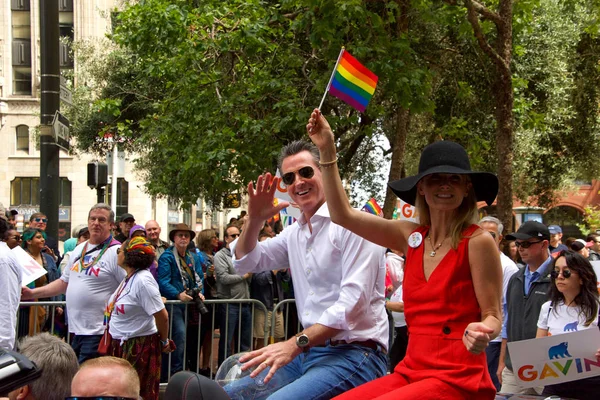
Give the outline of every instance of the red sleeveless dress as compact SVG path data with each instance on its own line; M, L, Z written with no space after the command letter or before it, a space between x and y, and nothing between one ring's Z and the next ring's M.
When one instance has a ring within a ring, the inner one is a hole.
M463 237L456 250L450 249L426 281L423 268L424 242L429 227L419 227L415 232L421 233L423 239L418 247L414 248L409 247L406 259L404 281L404 293L405 315L409 333L408 349L405 358L398 364L393 373L352 390L335 398L344 400L355 399L434 399L439 400L478 399L494 399L496 391L488 372L485 354L475 355L467 351L461 339L467 324L482 320L472 281L468 257L468 248L469 238L478 227L472 225L463 232Z

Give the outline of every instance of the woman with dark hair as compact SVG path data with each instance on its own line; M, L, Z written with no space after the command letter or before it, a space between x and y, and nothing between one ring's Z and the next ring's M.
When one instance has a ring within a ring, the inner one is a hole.
M158 284L148 269L155 259L155 249L142 235L126 240L118 251L118 263L128 274L115 292L110 298L105 315L112 338L109 351L110 355L128 360L138 373L141 383L141 397L146 400L155 400L159 398L159 389L161 365L161 352L167 353L174 350L172 343L168 338L168 315L160 295Z
M459 144L448 141L438 141L424 148L420 158L418 174L388 184L390 189L402 200L417 207L421 223L386 219L354 209L350 206L339 175L334 135L326 119L315 108L306 127L311 139L319 149L321 174L329 212L332 221L374 243L406 254L403 297L406 322L409 328L410 338L405 358L396 366L393 373L342 394L338 399L389 399L393 398L420 399L494 399L496 391L488 372L485 350L489 342L499 334L501 327L500 301L502 292L502 271L499 254L493 238L478 226L477 201L484 201L491 205L498 191L498 178L490 173L472 171L467 153Z
M503 242L502 251L507 257L517 264L523 264L519 254L518 249L514 240L504 240Z
M28 286L33 289L47 285L60 277L60 272L53 257L43 251L46 245L46 233L40 229L36 228L28 228L23 232L21 246L33 259L47 271L47 274L37 279ZM23 309L19 321L19 336L32 335L36 333L40 333L47 319L47 307L35 306L27 309ZM41 301L59 301L63 299L61 295L50 298L38 299ZM57 306L56 311L57 315L62 315L63 309Z
M553 261L551 267L551 275L552 285L550 295L550 300L542 305L538 322L537 337L553 336L586 329L598 329L599 309L600 302L597 286L597 278L589 261L577 252L570 250L563 250ZM544 396L556 395L580 400L597 399L599 394L600 386L600 377L594 377L571 382L546 386L542 392ZM600 360L600 348L595 356Z
M204 229L198 233L196 240L200 258L202 261L202 269L204 273L204 279L205 289L204 294L206 300L217 299L215 270L213 262L214 249L218 247L218 238L214 229ZM214 309L213 305L207 304L208 313L201 315L201 324L200 333L202 354L199 373L210 378L211 372L211 367L210 363L212 352L212 345L213 319ZM214 321L215 326L219 326L219 320ZM196 343L195 338L193 338L194 345Z

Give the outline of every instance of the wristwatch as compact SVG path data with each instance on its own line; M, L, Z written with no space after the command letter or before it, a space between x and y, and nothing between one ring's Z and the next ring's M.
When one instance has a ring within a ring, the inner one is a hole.
M301 332L296 335L296 344L303 352L307 352L310 348L309 346L310 342L309 338L305 333Z
M164 347L168 345L169 343L169 339L167 338L164 340L160 340L162 346Z

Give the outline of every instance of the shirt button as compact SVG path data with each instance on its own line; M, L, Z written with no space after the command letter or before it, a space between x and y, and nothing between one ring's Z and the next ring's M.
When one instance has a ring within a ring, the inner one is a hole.
M446 326L444 326L442 332L443 330L443 333L447 335L451 333L451 331L450 327Z
M311 271L310 269L306 269L308 270L306 271L308 275L312 272Z
M308 316L309 314L309 312L305 312L305 315Z
M308 247L307 250L309 252L311 252L312 248L310 247Z
M315 292L311 291L310 290L309 295L314 295L314 293Z

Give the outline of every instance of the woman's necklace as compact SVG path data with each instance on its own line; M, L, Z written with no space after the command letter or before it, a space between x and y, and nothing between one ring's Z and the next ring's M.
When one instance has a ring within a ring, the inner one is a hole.
M428 235L429 241L432 248L432 250L429 255L431 257L435 257L437 250L440 248L447 237L444 237L444 238L440 243L435 246L434 245L432 240L431 235Z

